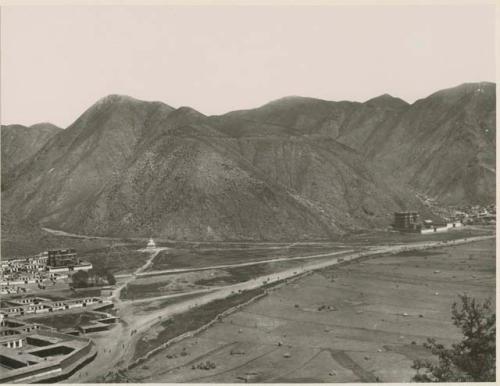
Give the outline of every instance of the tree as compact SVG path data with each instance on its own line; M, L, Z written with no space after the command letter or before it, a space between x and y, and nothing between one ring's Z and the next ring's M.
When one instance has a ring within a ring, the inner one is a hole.
M89 274L85 271L78 271L72 275L72 283L74 288L83 288L88 287Z
M73 274L72 277L73 286L76 288L93 287L102 285L106 284L112 285L116 284L116 280L113 274L109 271L101 267L97 267L87 271L79 271Z
M116 284L116 280L114 276L111 272L107 271L106 274L106 279L109 285L114 285Z
M452 307L452 318L454 325L461 329L463 336L462 342L453 344L450 349L432 339L428 339L424 346L437 356L437 360L418 359L414 361L412 368L417 369L417 374L413 377L413 381L420 382L495 382L496 376L495 364L496 360L496 317L491 298L481 303L465 294L460 296L460 305L456 301Z

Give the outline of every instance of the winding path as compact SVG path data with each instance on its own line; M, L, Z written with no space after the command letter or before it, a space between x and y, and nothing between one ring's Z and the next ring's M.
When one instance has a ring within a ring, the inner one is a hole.
M143 265L139 267L130 275L126 275L116 276L121 278L125 277L124 281L120 282L120 285L115 288L111 296L111 300L115 301L117 304L121 303L120 294L121 290L126 286L145 270L151 265L154 259L159 253L159 252L168 248L155 248L148 251L144 251L152 254L149 258Z

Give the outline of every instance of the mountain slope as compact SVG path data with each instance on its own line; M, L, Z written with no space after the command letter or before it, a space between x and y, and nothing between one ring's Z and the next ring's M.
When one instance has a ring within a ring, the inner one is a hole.
M398 98L385 94L362 103L348 102L330 102L311 98L289 97L280 99L256 109L233 112L220 117L213 117L228 134L242 137L280 135L329 137L352 148L360 153L375 174L390 184L406 184L411 188L435 198L445 204L488 203L495 199L495 84L485 82L465 84L451 89L439 91L410 105Z
M140 138L158 121L170 113L174 109L161 103L151 103L139 101L129 97L109 96L101 100L89 109L69 127L50 139L44 147L20 167L14 175L16 184L4 194L5 207L25 217L29 215L36 218L49 212L57 212L66 207L71 207L96 195L105 183L116 176L117 171L121 169L133 154Z
M18 165L32 156L46 144L48 140L61 131L58 127L49 123L41 123L28 127L20 125L9 125L1 126L1 154L2 176L2 190L9 185L8 176Z
M440 91L416 102L403 112L395 124L385 126L382 130L371 137L365 145L370 160L379 169L399 180L406 182L420 191L441 201L449 204L470 203L491 203L495 198L495 177L496 131L495 116L496 112L495 85L491 83L466 84L450 89Z

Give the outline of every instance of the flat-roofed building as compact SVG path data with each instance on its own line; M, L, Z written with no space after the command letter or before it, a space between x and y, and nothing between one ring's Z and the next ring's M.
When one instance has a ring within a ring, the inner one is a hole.
M64 267L76 265L78 264L78 261L75 249L61 249L57 250L48 250L48 256L47 265L51 267Z
M60 272L58 273L66 272L84 270L88 270L92 269L92 264L88 262L82 261L78 258L75 249L61 249L57 250L49 250L47 260L47 270L52 273Z
M91 339L64 334L47 329L31 328L32 324L22 321L3 317L0 329L0 383L25 383L54 382L65 378L78 368L92 360L96 355L96 349ZM2 332L11 329L14 324L19 331L15 334L2 334Z
M421 227L420 218L418 212L410 211L405 212L394 212L394 229L405 232L416 232L420 231Z

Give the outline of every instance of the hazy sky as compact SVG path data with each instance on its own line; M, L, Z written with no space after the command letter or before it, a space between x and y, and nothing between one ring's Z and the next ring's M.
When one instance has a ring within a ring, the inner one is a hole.
M495 13L493 5L455 6L387 6L245 7L241 6L193 7L90 6L86 7L2 7L1 12L1 118L2 124L19 123L29 125L46 120L65 128L99 98L109 94L124 94L147 100L160 100L174 107L188 105L206 114L218 114L237 109L255 107L285 95L300 95L332 100L365 100L387 92L411 102L440 89L472 81L495 81L494 25Z

